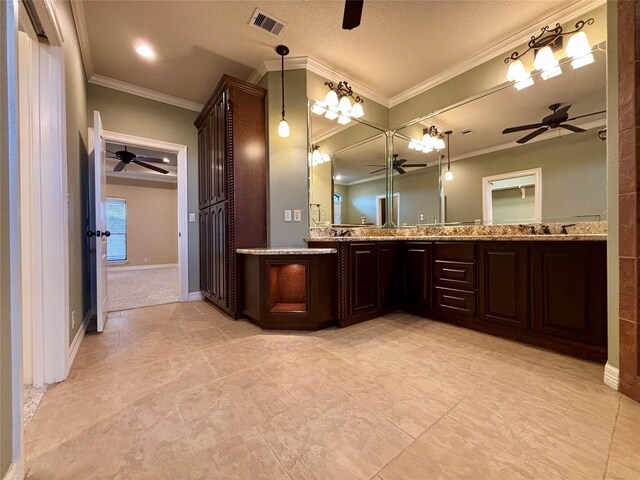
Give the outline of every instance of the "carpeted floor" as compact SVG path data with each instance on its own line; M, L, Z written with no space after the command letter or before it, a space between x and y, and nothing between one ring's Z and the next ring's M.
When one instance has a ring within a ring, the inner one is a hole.
M25 427L29 425L36 412L41 401L47 389L47 385L40 386L28 385L24 385L23 390L23 400L24 416L23 421Z
M116 311L175 302L179 301L179 278L178 267L169 267L133 270L119 270L115 268L111 268L108 273L109 307L109 311Z

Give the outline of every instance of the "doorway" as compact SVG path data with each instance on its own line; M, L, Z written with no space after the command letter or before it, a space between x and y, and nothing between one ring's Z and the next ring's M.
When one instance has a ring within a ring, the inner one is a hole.
M376 195L376 225L383 226L387 222L386 215L386 195ZM393 193L392 218L393 222L396 226L400 226L399 219L399 213L400 193Z
M111 234L107 239L107 282L109 293L108 310L112 311L164 303L189 300L188 279L188 223L187 198L187 146L108 131L102 131L107 147L106 169L107 223ZM119 162L115 153L124 150L125 145L132 154L162 160L151 164L170 172L165 175L141 166L129 164L119 172L113 172ZM93 129L89 128L89 138L93 140Z
M541 167L536 169L513 172L482 178L483 198L483 220L485 224L506 224L540 222L542 217Z

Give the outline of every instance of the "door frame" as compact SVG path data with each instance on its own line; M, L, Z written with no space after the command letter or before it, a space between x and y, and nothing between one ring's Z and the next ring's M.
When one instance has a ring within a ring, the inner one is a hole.
M381 200L386 199L386 194L376 195L376 226L382 226L382 217ZM398 212L397 225L399 226L401 225L400 220L400 192L394 192L393 195L394 198L397 198ZM393 206L391 210L393 213Z
M182 303L190 300L189 283L189 274L188 239L189 233L188 210L188 188L187 169L188 147L184 145L122 133L104 130L103 135L106 142L120 143L130 146L163 151L177 155L177 198L178 252L179 288L179 298ZM89 127L89 152L93 151L93 133L94 129Z
M510 178L533 175L535 179L534 217L535 221L540 222L542 218L542 167L512 172L490 176L482 177L483 220L483 224L493 224L492 201L492 193L491 182L501 180L505 180Z

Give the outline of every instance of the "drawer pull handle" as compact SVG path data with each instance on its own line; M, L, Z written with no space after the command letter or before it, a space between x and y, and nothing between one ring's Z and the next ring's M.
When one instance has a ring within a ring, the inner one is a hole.
M442 271L445 272L463 273L465 273L465 270L460 269L442 268Z
M466 300L462 297L459 297L447 295L443 295L443 299L448 299L453 300L464 301Z

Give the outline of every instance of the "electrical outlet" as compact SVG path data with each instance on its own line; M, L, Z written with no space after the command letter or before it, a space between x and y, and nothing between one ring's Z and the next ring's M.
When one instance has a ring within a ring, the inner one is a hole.
M194 213L189 213L189 222L191 223L195 223L196 221L196 214Z
M74 329L75 329L76 317L76 313L77 312L73 311L71 313L71 328Z
M291 222L292 220L292 211L290 210L285 210L284 213L284 221L287 222Z
M144 263L148 263L148 259L146 256L144 259Z
M293 211L293 221L296 222L300 222L301 220L301 210L297 209Z
M422 211L418 213L418 223L422 224L426 223L426 212Z

